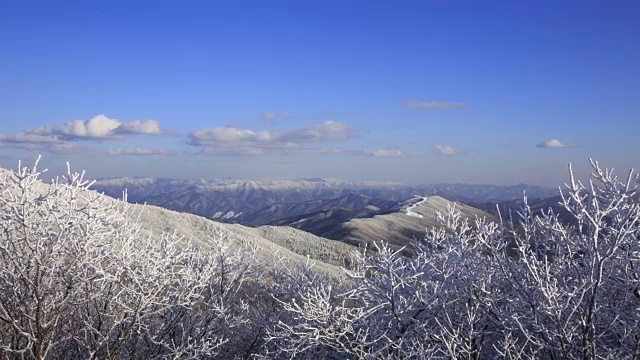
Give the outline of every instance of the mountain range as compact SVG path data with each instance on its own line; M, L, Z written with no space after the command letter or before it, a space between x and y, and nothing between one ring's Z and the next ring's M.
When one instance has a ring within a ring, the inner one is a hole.
M514 207L525 191L531 199L544 199L557 194L557 190L522 184L511 186L460 184L440 184L412 187L390 182L350 182L333 179L322 179L246 181L226 178L191 180L181 180L157 178L114 178L97 180L91 188L117 198L126 191L129 202L144 203L183 213L195 214L220 223L237 224L235 229L256 233L260 236L275 234L277 239L282 238L278 233L285 230L293 234L291 238L314 236L356 246L385 240L397 248L405 246L415 238L423 236L427 227L436 226L435 211L445 211L448 205L453 205L467 217L481 216L496 219L491 207L498 203L510 208ZM305 244L292 239L285 245ZM341 256L332 255L334 261ZM477 207L468 206L474 203Z
M248 181L223 178L208 180L180 180L157 178L115 178L97 180L92 188L109 196L120 197L126 189L129 201L135 203L146 203L177 211L191 213L220 221L255 226L270 224L290 218L320 211L335 210L333 216L347 216L356 215L363 211L372 211L364 208L371 205L383 212L391 210L399 203L410 199L415 196L436 195L452 201L467 203L498 203L520 199L525 190L530 199L545 198L556 195L558 190L523 184L507 186L463 184L437 184L412 187L397 183L368 181L362 182L348 182L335 179L321 179Z

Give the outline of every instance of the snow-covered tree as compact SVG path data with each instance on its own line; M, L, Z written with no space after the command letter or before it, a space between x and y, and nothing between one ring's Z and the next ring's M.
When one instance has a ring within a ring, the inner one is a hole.
M633 182L633 171L623 181L619 181L611 170L602 169L597 162L592 162L593 178L587 186L576 180L570 170L570 180L562 194L562 205L571 215L571 225L564 223L550 210L539 216L533 216L527 204L519 215L519 226L512 226L514 254L500 264L513 299L503 314L503 323L510 331L511 346L505 349L510 357L551 358L559 359L636 358L640 356L640 206Z
M563 222L550 209L535 216L526 202L519 213L496 222L483 218L465 219L452 207L437 216L441 226L427 230L426 236L412 244L409 257L378 243L373 250L356 253L346 280L337 285L314 278L281 301L286 315L270 331L270 342L275 343L278 357L324 358L463 358L467 359L520 358L580 359L640 357L640 204L633 183L633 172L621 182L612 173L593 162L593 180L586 186L574 179L572 170L561 203L573 219Z
M142 232L132 206L88 190L90 183L84 179L84 174L68 172L67 176L55 179L50 185L42 184L37 164L32 169L20 166L17 171L0 173L0 347L5 355L11 358L192 358L215 357L226 343L234 340L236 330L245 325L248 306L242 294L251 286L253 265L251 250L243 249L229 250L223 234L212 234L205 249L196 248L178 234L167 234L157 237Z

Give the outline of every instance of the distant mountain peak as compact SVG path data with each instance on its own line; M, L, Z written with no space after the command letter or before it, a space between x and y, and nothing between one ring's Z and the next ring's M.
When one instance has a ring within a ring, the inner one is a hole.
M304 181L311 182L327 183L327 181L319 177L314 177L310 178L304 179Z

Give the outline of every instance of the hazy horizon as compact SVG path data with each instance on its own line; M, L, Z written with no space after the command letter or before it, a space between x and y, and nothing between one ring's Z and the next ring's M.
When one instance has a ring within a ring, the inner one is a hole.
M41 153L44 166L59 174L68 162L92 178L134 176L177 178L299 179L312 177L400 182L407 185L450 183L512 185L521 183L555 187L567 181L567 164L572 162L579 178L587 178L589 157L625 176L629 168L640 168L640 42L640 23L636 18L640 2L509 2L505 3L453 2L306 2L264 1L210 2L194 1L58 1L5 1L0 6L0 167L14 169L19 158L27 163Z

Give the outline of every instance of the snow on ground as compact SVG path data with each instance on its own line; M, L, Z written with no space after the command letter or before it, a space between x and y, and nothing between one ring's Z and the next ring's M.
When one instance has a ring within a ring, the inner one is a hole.
M410 216L422 218L424 217L420 214L413 211L415 208L426 203L430 197L426 196L422 196L419 201L413 204L406 209L406 213L409 217Z

